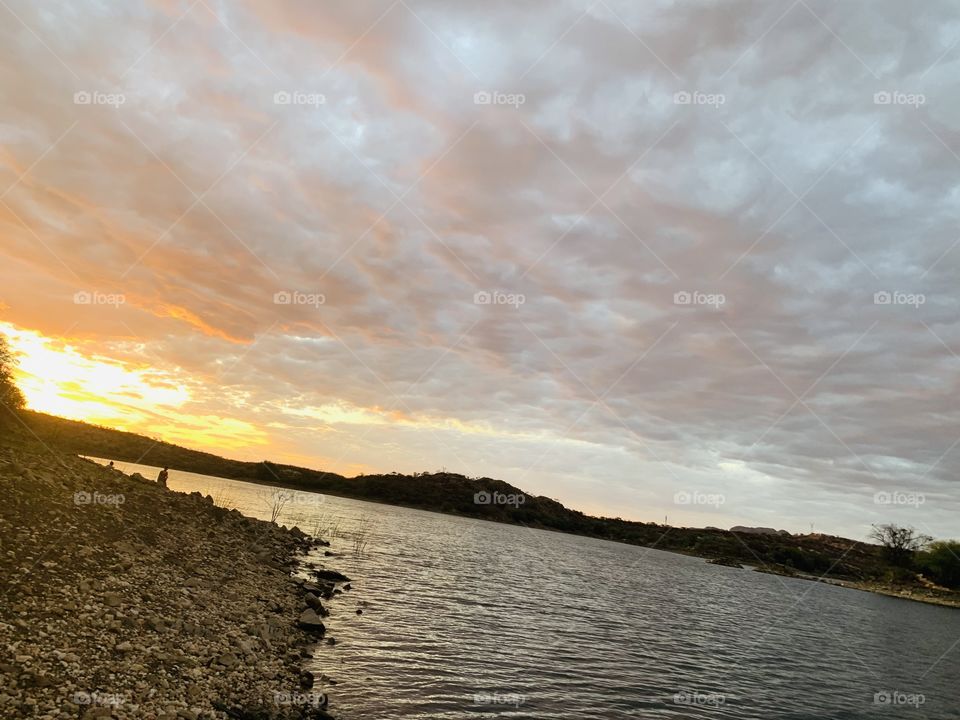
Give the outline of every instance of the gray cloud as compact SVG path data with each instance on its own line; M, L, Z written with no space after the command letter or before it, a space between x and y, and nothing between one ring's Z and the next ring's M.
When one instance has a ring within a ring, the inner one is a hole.
M2 26L0 183L4 265L0 270L7 319L125 359L142 358L192 379L191 412L238 416L277 428L276 449L291 456L409 471L439 466L502 478L598 513L700 524L762 524L863 534L869 522L903 519L940 535L956 535L958 326L955 281L960 262L955 215L960 147L956 85L960 32L947 3L928 3L923 14L896 3L553 3L457 5L432 1L406 3L196 5L166 3L107 10L80 2L59 19L21 2ZM290 408L370 408L393 422L363 425L290 415ZM125 292L130 302L118 313L73 306L68 299L82 287ZM675 491L696 489L728 496L722 509L695 511L672 504ZM877 507L872 494L897 488L927 493L920 509ZM125 94L120 107L74 104L77 91ZM323 293L324 305L276 305L275 292ZM473 104L479 90L526 96L519 106ZM476 305L478 291L523 294L523 305ZM324 104L275 104L277 92L324 95ZM724 297L717 306L675 303L682 292ZM874 304L877 292L891 293L892 304Z

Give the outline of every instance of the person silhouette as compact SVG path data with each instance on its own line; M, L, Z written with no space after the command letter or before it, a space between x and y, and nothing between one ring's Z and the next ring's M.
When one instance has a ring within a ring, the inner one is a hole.
M158 484L165 488L167 487L168 473L168 468L164 467L159 474L157 480Z

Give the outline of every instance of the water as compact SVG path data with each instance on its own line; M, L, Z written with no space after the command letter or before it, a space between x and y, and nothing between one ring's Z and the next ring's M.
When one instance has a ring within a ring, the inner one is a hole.
M332 537L332 550L345 554L326 563L352 577L353 590L332 603L327 632L339 642L318 652L313 669L338 681L330 690L332 710L343 719L564 718L951 719L960 717L960 611L800 580L711 565L699 559L633 546L310 493L298 493L279 518L311 533L315 522ZM271 488L171 470L169 487L183 492L197 490L247 514L269 519ZM158 469L117 462L117 467L155 477ZM368 542L360 557L353 553L357 539Z

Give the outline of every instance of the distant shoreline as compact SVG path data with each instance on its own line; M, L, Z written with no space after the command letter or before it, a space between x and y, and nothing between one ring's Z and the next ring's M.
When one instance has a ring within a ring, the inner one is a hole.
M777 576L822 583L838 587L872 593L900 599L947 607L960 608L960 593L938 593L928 588L911 587L901 588L876 582L818 576L802 573L781 571L774 567L761 565L753 566L749 563L743 563L747 566L739 568ZM636 547L643 547L701 559L712 564L723 565L728 564L721 560L690 552L674 549L664 549L574 533L567 533L549 528L533 528L549 532L555 532ZM358 501L436 513L442 515L489 522L499 522L494 520L391 503L384 503L331 493L321 493ZM256 485L265 485L254 480L243 480L204 475L221 480L244 482ZM111 459L88 456L91 461L106 463ZM318 491L305 491L286 486L275 485L302 492L320 492ZM128 462L120 459L115 462Z
M171 468L219 478L433 512L460 517L498 522L678 553L721 564L756 565L773 574L823 581L889 596L952 607L960 606L960 592L928 587L918 576L914 582L892 583L887 579L905 575L885 561L880 546L836 536L820 534L798 535L733 531L714 528L689 528L589 516L549 498L527 494L502 480L469 477L449 472L366 475L349 478L333 473L263 461L259 463L230 460L130 433L28 411L26 420L37 435L77 454ZM523 503L491 502L490 497L523 497Z

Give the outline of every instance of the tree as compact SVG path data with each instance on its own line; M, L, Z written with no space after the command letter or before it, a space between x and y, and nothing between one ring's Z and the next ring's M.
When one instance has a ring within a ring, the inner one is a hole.
M24 396L15 383L13 377L13 369L17 364L17 360L10 347L5 336L0 335L0 423L11 420L11 416L23 408L25 404Z
M899 567L909 567L912 563L915 554L923 549L934 539L930 536L918 533L913 527L901 527L895 524L883 524L873 526L868 538L878 541L883 547L885 556L890 563Z
M940 585L950 588L960 588L960 541L949 540L933 542L918 558L918 565L927 577Z

